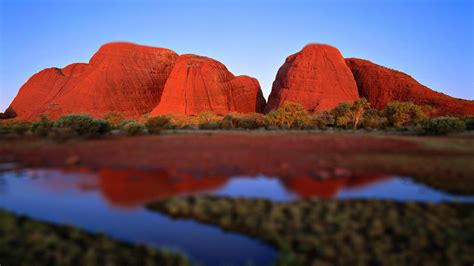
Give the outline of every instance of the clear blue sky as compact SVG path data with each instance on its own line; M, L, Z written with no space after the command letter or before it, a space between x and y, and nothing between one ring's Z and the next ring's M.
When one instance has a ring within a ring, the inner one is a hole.
M178 53L194 53L211 57L222 62L235 74L245 74L258 78L264 94L268 98L276 72L287 56L298 51L306 44L311 42L326 43L338 47L345 57L360 57L408 73L427 86L453 96L474 100L474 0L390 0L340 1L336 0L318 1L196 1L181 1L97 0L57 1L45 0L0 0L0 110L4 110L16 94L21 85L33 74L47 67L62 67L74 62L86 62L102 44L113 41L125 41L154 46L170 48Z

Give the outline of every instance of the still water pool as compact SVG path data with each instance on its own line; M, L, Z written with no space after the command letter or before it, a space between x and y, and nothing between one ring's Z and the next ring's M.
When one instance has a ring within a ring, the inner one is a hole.
M216 227L199 223L192 220L175 219L144 209L144 203L173 196L195 194L212 194L235 197L265 198L277 201L287 201L310 197L342 199L363 198L429 202L452 201L474 202L474 196L464 196L449 194L402 177L368 176L322 181L304 177L287 179L261 176L252 177L238 176L231 177L213 176L199 178L167 171L147 171L124 169L100 169L96 171L81 169L68 170L62 169L23 169L25 170L0 172L0 208L31 217L59 224L71 224L92 232L103 232L115 238L135 243L142 243L181 251L190 257L193 262L202 265L271 265L276 258L276 251L267 245L244 235L228 232Z

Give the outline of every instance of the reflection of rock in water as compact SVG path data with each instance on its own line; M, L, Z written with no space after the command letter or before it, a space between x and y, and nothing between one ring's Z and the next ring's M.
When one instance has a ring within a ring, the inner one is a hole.
M98 191L111 205L122 207L138 207L147 202L180 195L205 193L217 191L225 186L234 177L218 176L195 177L191 175L177 172L173 170L154 170L150 171L134 169L119 169L103 168L96 171L89 169L75 167L55 170L38 169L34 170L30 169L23 172L18 176L26 176L35 180L35 183L53 193L71 190L86 193L90 191ZM322 198L331 198L336 196L341 189L348 188L362 187L387 178L386 176L370 176L336 177L323 180L303 176L294 178L288 178L268 177L268 178L280 180L283 189L287 192L292 192L303 198L317 197ZM3 177L0 181L0 193L8 188ZM248 183L243 189L252 189L252 183ZM254 197L269 197L258 194ZM245 177L251 179L253 177Z
M127 206L137 206L149 201L178 195L205 192L214 190L224 185L227 181L229 177L215 176L203 177L199 178L184 174L178 174L172 171L160 170L152 171L148 171L129 169L111 169L105 168L98 171L100 191L105 198L114 205L126 207Z

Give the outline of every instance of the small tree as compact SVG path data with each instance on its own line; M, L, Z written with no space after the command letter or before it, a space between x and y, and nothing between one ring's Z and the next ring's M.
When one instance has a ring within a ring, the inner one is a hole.
M150 134L159 134L163 129L172 128L173 126L170 116L160 115L158 116L152 117L147 120L145 124Z
M360 99L355 101L351 103L342 103L335 107L330 113L334 116L335 122L336 127L348 128L353 127L355 130L359 125L359 124L362 119L364 112L370 107L370 103L364 98Z
M282 106L266 115L265 120L267 125L281 127L291 128L302 127L312 119L309 114L302 105L295 103L289 102L285 102Z
M121 123L121 122L125 120L126 118L122 113L116 112L110 112L101 118L107 121L114 127L118 127Z
M145 125L142 123L134 121L132 121L122 126L121 131L130 136L134 136L141 135L145 134Z
M425 124L424 128L427 134L443 135L451 133L461 132L465 130L466 129L466 125L464 121L458 118L454 117L438 117L428 120Z
M53 126L54 123L48 119L48 116L44 114L42 114L39 121L36 121L32 123L31 130L36 135L44 137L48 135Z
M87 115L68 114L61 117L54 122L54 127L60 129L64 129L65 128L69 129L76 134L80 136L94 137L95 136L102 135L107 133L111 130L111 126L109 122L105 120L101 119L94 119Z
M366 110L363 115L361 123L363 128L368 128L372 129L379 128L385 128L387 123L387 119L381 115L379 111L371 108L371 109Z
M351 114L354 121L353 123L354 125L354 129L356 129L357 128L362 117L365 111L369 108L370 108L370 103L364 98L362 98L358 100L353 102L350 109L351 110Z
M217 120L217 116L214 113L210 112L202 112L197 115L198 124L202 124L214 122Z
M398 128L409 126L419 125L427 119L427 115L423 111L421 107L411 102L392 102L385 106L383 112L383 116L387 118L388 125Z

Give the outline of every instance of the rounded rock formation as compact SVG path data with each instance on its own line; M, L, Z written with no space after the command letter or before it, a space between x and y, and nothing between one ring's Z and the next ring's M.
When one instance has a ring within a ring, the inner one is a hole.
M345 60L353 74L358 87L360 97L365 97L371 104L374 108L381 109L390 102L397 101L410 101L418 105L423 106L427 105L433 107L434 111L432 115L436 116L445 115L453 115L457 116L474 115L474 101L465 100L454 98L439 92L434 91L418 82L413 78L405 73L384 67L363 59L351 58Z
M40 114L49 114L51 118L70 113L87 113L95 117L99 117L111 112L120 112L127 116L138 116L151 111L159 102L166 81L178 55L171 50L126 43L110 43L101 47L88 64L72 64L62 69L56 68L48 68L32 76L21 88L18 94L6 112L6 117L18 117L24 119L37 119Z
M219 114L223 114L231 112L240 112L244 113L253 112L263 112L265 105L265 100L261 91L259 83L256 79L246 76L239 76L235 77L223 64L213 59L196 55L189 54L182 55L177 59L165 86L160 102L156 108L151 112L150 116L173 113L192 114L208 111Z
M286 101L302 104L309 112L316 112L331 109L343 102L350 102L359 99L356 83L339 50L329 45L317 44L309 44L303 48L300 52L289 56L279 70L275 79L265 112L268 112L279 107Z

